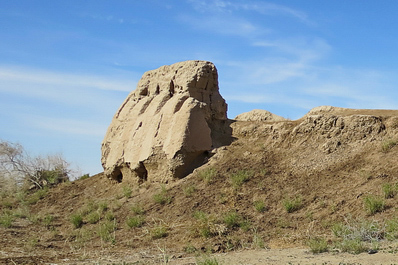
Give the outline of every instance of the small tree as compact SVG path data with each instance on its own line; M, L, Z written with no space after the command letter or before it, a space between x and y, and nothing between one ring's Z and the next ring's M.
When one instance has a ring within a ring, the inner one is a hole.
M70 166L62 156L63 155L49 155L45 157L38 156L33 158L28 155L20 144L11 143L6 141L0 140L0 188L1 186L1 180L6 181L15 181L17 186L21 186L25 184L41 189L45 186L58 184L69 180L69 175L71 172Z

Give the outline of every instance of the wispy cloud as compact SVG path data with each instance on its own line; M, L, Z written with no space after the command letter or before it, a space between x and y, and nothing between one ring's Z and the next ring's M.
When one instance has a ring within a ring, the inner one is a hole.
M33 84L39 84L58 85L74 87L86 87L103 90L118 91L131 91L135 80L122 80L108 79L101 76L85 75L52 72L43 70L16 67L12 66L0 66L0 82L9 81L27 82ZM0 90L6 90L7 86L1 86Z
M298 10L285 6L267 2L261 1L236 1L210 0L188 0L188 2L192 4L195 9L201 12L218 12L229 13L237 11L247 11L254 12L266 15L283 15L292 17L297 19L303 22L309 23L310 22L305 12Z

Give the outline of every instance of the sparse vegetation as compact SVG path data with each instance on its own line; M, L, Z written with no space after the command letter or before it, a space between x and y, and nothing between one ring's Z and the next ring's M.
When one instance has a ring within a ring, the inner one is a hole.
M381 198L371 195L369 195L364 198L364 207L368 214L372 215L378 212L382 212L385 208L385 202L383 198Z
M217 258L208 256L203 256L198 258L197 257L196 264L199 265L219 265L221 264L218 260Z
M132 189L128 186L123 186L123 196L127 198L130 198L132 195Z
M194 194L196 190L195 186L190 185L190 186L185 187L183 190L184 193L186 197L190 197Z
M155 202L162 205L166 204L170 204L172 200L172 197L170 196L168 196L166 187L163 185L162 184L161 189L158 193L154 194L153 198Z
M398 189L397 185L393 185L390 183L386 183L382 185L382 190L385 199L394 198L396 194Z
M301 196L297 196L293 198L285 198L282 202L284 209L289 213L295 212L296 211L302 208L303 204Z
M252 176L254 174L250 171L246 170L241 170L237 172L230 175L230 180L233 187L237 189L237 188L241 187L243 183L247 182Z
M83 218L81 214L77 213L71 215L70 220L74 228L81 228L83 224Z
M0 216L0 225L6 228L7 228L11 227L14 220L14 218L11 212L9 211L3 211Z
M315 254L320 253L327 252L329 247L326 239L321 237L313 237L315 238L310 238L307 242L308 247L309 247L311 252Z
M383 140L381 148L384 153L385 153L389 152L392 148L398 144L398 141L391 139L389 139L384 141Z
M257 212L262 213L266 211L267 209L266 205L265 205L264 201L254 201L254 208L255 208Z
M152 239L158 239L169 236L168 235L168 228L164 225L161 224L157 225L150 230L150 232Z
M145 220L145 217L144 217L140 215L136 216L130 217L126 220L127 225L131 228L136 227L140 227L144 224Z
M199 178L200 178L207 184L208 184L212 183L217 174L217 171L213 168L209 168L204 170L203 170L199 172Z
M110 221L106 220L98 224L99 225L97 231L98 235L103 241L108 242L115 243L116 238L115 237L115 232L117 227L116 224L116 220L114 220Z

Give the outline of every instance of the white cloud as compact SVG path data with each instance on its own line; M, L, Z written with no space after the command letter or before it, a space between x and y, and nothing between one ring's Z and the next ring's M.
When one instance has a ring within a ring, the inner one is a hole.
M275 4L262 1L235 1L209 0L188 0L188 2L192 4L195 9L201 12L209 12L218 13L216 12L230 13L236 11L250 11L266 15L284 15L292 17L297 19L303 22L310 23L306 13L286 6L280 5Z
M31 83L32 84L37 84L58 85L76 87L87 87L96 89L116 91L132 91L132 86L135 82L132 80L123 80L121 81L113 79L105 78L101 76L84 75L65 73L60 73L42 70L23 68L8 66L0 66L0 82L14 81ZM0 90L5 90L8 88L1 85Z

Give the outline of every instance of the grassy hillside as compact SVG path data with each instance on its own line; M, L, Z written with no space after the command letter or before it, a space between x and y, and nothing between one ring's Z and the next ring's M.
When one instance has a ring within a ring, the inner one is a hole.
M88 260L99 256L130 257L130 260L145 258L163 262L166 254L178 257L207 252L221 252L250 248L279 248L304 245L314 252L335 251L359 252L373 249L398 251L391 247L398 236L397 204L398 200L398 112L339 110L327 113L312 113L296 121L270 122L230 122L235 140L231 145L216 149L207 163L185 178L171 183L144 183L137 187L135 180L124 179L122 183L113 182L101 174L85 179L61 184L54 188L33 193L4 194L1 199L0 234L1 260L11 263L11 258L16 262L55 262L65 260Z

